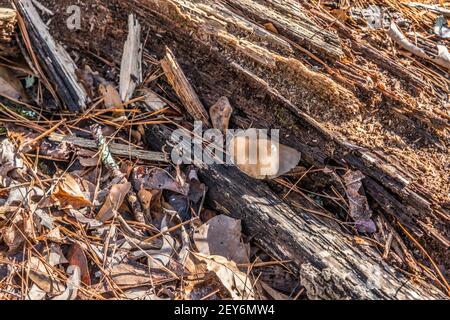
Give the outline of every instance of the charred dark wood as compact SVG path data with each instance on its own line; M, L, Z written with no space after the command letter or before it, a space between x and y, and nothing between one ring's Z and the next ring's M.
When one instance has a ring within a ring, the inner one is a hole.
M28 35L31 41L31 48L38 57L39 62L54 85L54 87L48 89L58 94L60 101L57 99L56 103L62 102L72 112L78 112L84 109L89 101L89 99L85 90L78 80L75 71L77 67L70 56L64 48L54 40L33 4L32 0L16 0L15 3L25 24ZM47 86L52 86L48 83Z

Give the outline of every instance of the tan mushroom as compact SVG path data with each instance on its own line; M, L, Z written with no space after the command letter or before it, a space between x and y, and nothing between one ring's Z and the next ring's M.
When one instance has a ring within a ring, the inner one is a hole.
M267 138L263 138L243 135L237 135L230 141L229 150L233 163L243 172L249 176L258 179L272 179L278 177L287 173L296 167L300 161L301 155L297 150L275 142Z

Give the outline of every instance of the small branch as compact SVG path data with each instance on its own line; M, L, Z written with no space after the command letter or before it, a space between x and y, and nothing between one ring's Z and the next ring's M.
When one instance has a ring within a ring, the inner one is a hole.
M396 24L396 23L392 21L389 30L387 30L387 34L392 38L392 40L405 50L419 57L434 63L438 65L447 69L450 69L450 54L446 46L442 45L437 45L438 53L437 57L429 54L428 54L422 49L417 46L408 40L408 39L402 32Z
M413 8L421 9L429 11L437 14L441 14L449 18L450 18L450 10L445 8L440 7L437 5L430 4L426 4L414 2L409 2L411 3L400 3L403 5Z
M111 154L118 156L129 157L135 159L151 161L160 162L168 162L167 157L161 152L157 152L142 150L140 150L125 144L109 143L108 147ZM48 139L53 142L67 142L79 147L97 149L97 145L95 141L78 137L72 136L66 136L54 133L51 133Z

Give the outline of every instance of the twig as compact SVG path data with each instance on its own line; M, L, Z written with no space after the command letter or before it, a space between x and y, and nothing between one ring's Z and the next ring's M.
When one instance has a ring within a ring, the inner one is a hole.
M164 153L160 152L154 152L150 151L142 150L122 144L112 143L108 145L110 153L119 156L130 157L135 159L151 161L162 162L168 162L168 160ZM58 134L53 133L49 135L49 140L55 142L66 142L71 143L76 146L87 148L97 149L97 145L95 141L78 137L72 136L66 136Z
M417 46L408 40L408 39L402 32L399 28L394 21L392 21L390 27L387 31L387 33L392 39L395 42L405 50L410 52L415 55L419 57L435 63L436 64L447 69L450 69L450 54L446 46L442 45L437 45L438 52L438 56L433 56L428 54L422 49Z

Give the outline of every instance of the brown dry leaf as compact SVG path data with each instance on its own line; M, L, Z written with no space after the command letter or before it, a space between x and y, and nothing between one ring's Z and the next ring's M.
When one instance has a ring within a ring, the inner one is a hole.
M16 77L12 71L7 68L0 66L0 94L12 98L16 100L24 99L26 98L26 94L20 81Z
M117 90L110 84L105 85L101 84L99 86L99 91L102 96L103 96L104 100L104 105L106 109L119 109L121 108L123 104L119 94Z
M223 96L212 106L209 110L210 115L212 124L214 128L224 132L228 129L229 123L233 110L229 101L227 97Z
M53 266L44 263L36 257L31 257L28 262L29 274L28 272L30 278L39 288L47 293L57 294L65 290L65 286L63 284L60 280L56 278L51 269Z
M189 192L189 185L180 179L173 177L166 171L160 168L151 168L143 166L137 166L133 171L132 182L133 180L133 187L137 190L145 189L150 190L158 189L159 190L168 190L176 192L187 196Z
M114 217L120 207L123 203L127 194L131 188L131 183L125 183L113 185L107 198L104 204L98 213L96 217L97 220L104 222Z
M57 228L52 229L46 236L47 239L54 242L58 243L62 242L62 236L60 231L60 227L55 227Z
M172 300L169 298L161 298L154 294L154 290L153 288L145 287L137 287L139 288L134 288L127 290L123 292L124 296L129 300ZM117 298L112 298L112 300L115 300L119 298Z
M234 164L242 171L251 177L258 179L272 179L278 177L287 173L296 167L300 161L301 155L297 150L284 145L273 142L270 140L259 136L256 130L252 132L248 130L238 134L231 140L229 150Z
M69 265L78 267L80 274L80 278L83 283L88 286L90 286L91 282L87 258L83 250L77 243L73 244L68 255L68 257Z
M14 251L20 248L25 241L24 232L23 228L24 220L21 214L17 214L14 218L11 225L9 227L5 227L1 232L3 240L8 247L10 251Z
M361 232L365 232L372 233L376 232L376 226L372 219L372 212L369 206L367 198L365 194L363 186L362 181L365 177L360 171L350 171L344 175L344 180L346 188L346 191L349 202L349 214L355 222L357 229Z
M24 167L23 161L18 155L15 147L12 142L8 139L3 139L0 144L0 183L3 187L7 187L11 182L11 178L7 176L9 172L16 169L23 169Z
M208 296L207 300L219 300L230 299L231 297L227 290L218 278L216 274L212 272L208 272L205 277L198 281L186 281L186 285L184 287L184 292L183 292L185 300L192 300L197 301Z
M51 300L75 300L78 294L78 289L80 286L81 276L81 272L79 267L78 266L70 265L67 269L67 273L69 277L67 281L67 286L65 290L62 294L55 297Z
M151 250L147 251L148 256L148 263L150 268L158 269L162 268L162 270L169 264L175 252L176 248L176 242L174 238L168 233L162 236L163 240L163 244L160 250ZM167 216L165 216L162 221L161 226L161 232L166 233L168 229L167 222Z
M34 202L39 201L42 197L44 193L39 187L22 186L14 181L10 185L10 187L15 187L10 190L8 198L5 203L5 205L10 206L17 206L28 207Z
M215 255L222 256L239 264L244 264L249 263L249 259L246 247L241 240L241 221L224 215L220 215L212 218L206 223L199 227L194 234L194 241L200 253L208 256Z
M209 256L197 253L194 255L200 260L206 263L208 270L215 273L230 293L234 301L235 300L254 300L255 298L254 291L251 278L239 270L235 262L228 260L221 256Z
M113 266L110 271L110 276L115 284L121 287L135 287L145 285L157 285L169 281L173 280L171 276L164 272L157 270L150 270L147 266L137 263L124 263Z
M143 189L140 189L138 193L138 197L142 205L144 211L149 212L152 204L152 201L154 197L154 192Z
M72 145L64 141L65 142L59 143L54 143L44 140L43 140L40 145L39 150L40 155L51 157L55 159L63 160L67 160L71 157L70 156L72 149Z
M65 208L69 207L72 208L77 209L89 206L93 206L91 202L82 191L79 185L79 182L75 180L75 178L69 174L65 174L55 189L51 197L56 200L59 204L61 208Z
M99 158L97 157L95 157L87 158L83 157L78 158L78 159L80 163L83 167L94 167L98 166L99 162Z
M263 25L265 29L274 33L277 34L279 33L277 29L273 24L274 23L268 22Z

